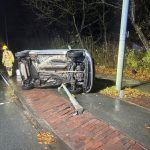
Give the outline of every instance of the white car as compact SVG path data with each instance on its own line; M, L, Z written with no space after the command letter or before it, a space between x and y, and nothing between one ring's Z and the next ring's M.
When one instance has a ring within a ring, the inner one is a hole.
M94 72L93 61L90 54L87 50L83 49L49 49L47 50L26 50L19 52L18 52L14 55L17 57L18 63L18 67L20 71L22 80L22 88L25 89L30 89L34 87L46 87L44 86L51 87L55 87L59 86L63 83L65 84L72 93L86 92L87 93L91 91L93 86Z

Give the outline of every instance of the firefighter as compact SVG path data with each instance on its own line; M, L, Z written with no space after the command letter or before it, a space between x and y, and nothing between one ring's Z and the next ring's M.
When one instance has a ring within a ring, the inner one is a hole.
M2 63L6 68L9 78L10 77L12 76L12 71L14 60L14 56L12 52L8 49L7 45L4 44L2 48L3 52L2 59Z

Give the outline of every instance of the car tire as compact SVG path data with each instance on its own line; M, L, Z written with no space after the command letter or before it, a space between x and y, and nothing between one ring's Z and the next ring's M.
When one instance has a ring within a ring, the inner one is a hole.
M77 94L82 93L82 87L79 87L79 86L74 89L73 90L72 86L68 85L67 87L71 94Z
M83 56L83 52L77 51L76 52L72 51L73 52L68 52L68 54L67 54L69 58L75 58Z
M28 54L28 52L17 52L15 55L16 57L21 58L26 57Z
M34 88L33 84L23 84L22 87L23 90L29 90Z

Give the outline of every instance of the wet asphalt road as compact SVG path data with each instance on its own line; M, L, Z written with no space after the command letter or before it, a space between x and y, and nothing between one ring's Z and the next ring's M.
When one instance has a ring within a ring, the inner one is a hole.
M92 93L90 94L85 94L77 95L77 99L80 104L84 107L84 109L92 113L96 118L101 119L105 122L111 125L122 132L134 139L148 148L150 148L150 129L149 129L145 127L150 125L150 111L127 103L122 101L116 100L112 100L111 98L103 96L104 95L99 95L96 93ZM0 105L0 144L2 147L0 150L2 149L7 150L5 146L10 144L7 143L13 144L11 145L14 146L18 146L23 145L22 149L34 149L42 149L43 147L37 143L36 138L36 132L32 127L32 126L24 116L17 106L13 103L10 104ZM5 92L1 91L5 89L6 88L0 88L0 103L3 102L9 101L5 96ZM61 149L62 150L62 147L58 143L58 147L57 144L55 148L57 150ZM65 93L61 91L61 95L68 99ZM8 150L12 150L11 146L9 147L8 145ZM19 135L22 134L22 129L24 129L23 135ZM22 136L22 140L17 137ZM59 96L60 94L60 93L56 92ZM9 125L8 121L12 123ZM11 114L16 114L15 116ZM19 125L21 127L16 127ZM57 89L53 90L57 91ZM1 135L3 135L3 139L2 137ZM13 148L13 150L15 150L15 148ZM22 117L19 119L17 118ZM19 143L24 142L21 144ZM2 85L1 82L0 85ZM38 148L35 147L37 146Z
M37 132L36 131L29 122L24 115L22 111L12 100L8 95L9 95L9 92L7 88L0 82L0 124L0 149L3 150L30 150L28 149L35 150L40 150L44 149L44 147L38 144L37 140L36 139Z
M89 111L90 112L99 119L101 119L103 120L114 127L122 132L123 132L140 143L144 145L149 148L150 148L150 129L148 128L146 128L146 126L150 126L150 111L130 104L122 101L117 100L113 100L108 97L102 96L104 95L90 94L86 94L84 95L78 95L77 98L78 102L84 107L84 109Z
M47 146L45 145L40 145L37 141L37 131L26 117L23 112L22 108L19 107L16 100L13 100L10 95L11 94L7 87L5 86L1 80L0 81L0 150L46 150L44 149L51 150L66 150L66 146L57 139L55 144Z

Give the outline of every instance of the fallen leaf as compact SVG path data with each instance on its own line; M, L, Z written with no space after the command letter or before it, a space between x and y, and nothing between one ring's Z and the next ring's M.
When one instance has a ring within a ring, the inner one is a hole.
M148 126L145 126L145 128L150 129L150 125L146 125Z

